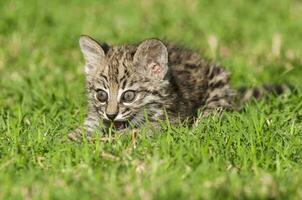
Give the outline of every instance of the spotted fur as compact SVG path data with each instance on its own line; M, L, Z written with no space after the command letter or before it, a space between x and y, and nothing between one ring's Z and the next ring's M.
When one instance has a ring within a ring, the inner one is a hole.
M83 35L80 39L80 46L86 61L85 67L86 75L86 82L88 97L88 113L83 126L90 135L95 131L100 129L99 123L102 122L105 128L115 123L128 123L132 127L138 128L147 121L156 126L160 120L165 120L167 116L172 123L180 122L188 119L193 121L199 110L206 116L212 111L218 109L232 109L235 95L229 84L229 75L223 68L218 65L207 62L201 58L198 53L153 39L146 40L139 44L114 46L101 45L91 38ZM131 102L122 102L124 93L130 90L135 92L135 99ZM105 91L109 99L105 102L100 102L96 97L99 90ZM114 119L109 119L109 116L114 116Z

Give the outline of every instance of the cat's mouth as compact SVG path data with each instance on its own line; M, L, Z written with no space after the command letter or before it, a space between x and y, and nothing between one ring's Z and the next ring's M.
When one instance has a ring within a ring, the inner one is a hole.
M112 127L116 130L120 131L126 129L128 126L128 122L126 121L113 121L112 123Z
M104 120L104 124L109 128L110 127L115 130L117 131L121 131L129 127L129 122L127 121L112 121Z

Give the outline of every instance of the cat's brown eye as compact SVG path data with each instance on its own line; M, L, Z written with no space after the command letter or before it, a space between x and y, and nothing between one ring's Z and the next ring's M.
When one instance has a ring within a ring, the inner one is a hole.
M126 103L132 102L135 98L136 94L135 91L131 90L127 90L129 91L124 92L122 96L122 101Z
M96 91L96 98L101 102L106 102L108 98L108 94L103 90L100 89Z

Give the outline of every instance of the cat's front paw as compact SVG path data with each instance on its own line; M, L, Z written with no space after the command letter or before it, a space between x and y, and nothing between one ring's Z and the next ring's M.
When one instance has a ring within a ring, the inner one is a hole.
M70 132L69 132L67 136L69 140L76 142L82 142L84 138L86 138L88 142L89 141L91 140L91 136L89 135L92 135L88 133L85 129L81 128L78 128L74 130Z

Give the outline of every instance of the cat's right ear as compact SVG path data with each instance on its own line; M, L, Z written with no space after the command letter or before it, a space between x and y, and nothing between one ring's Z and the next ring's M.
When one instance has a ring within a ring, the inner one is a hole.
M96 72L96 70L103 61L105 57L105 53L100 44L89 36L84 35L80 37L79 42L80 47L83 54L86 62L85 67L85 71L87 75L92 74Z

